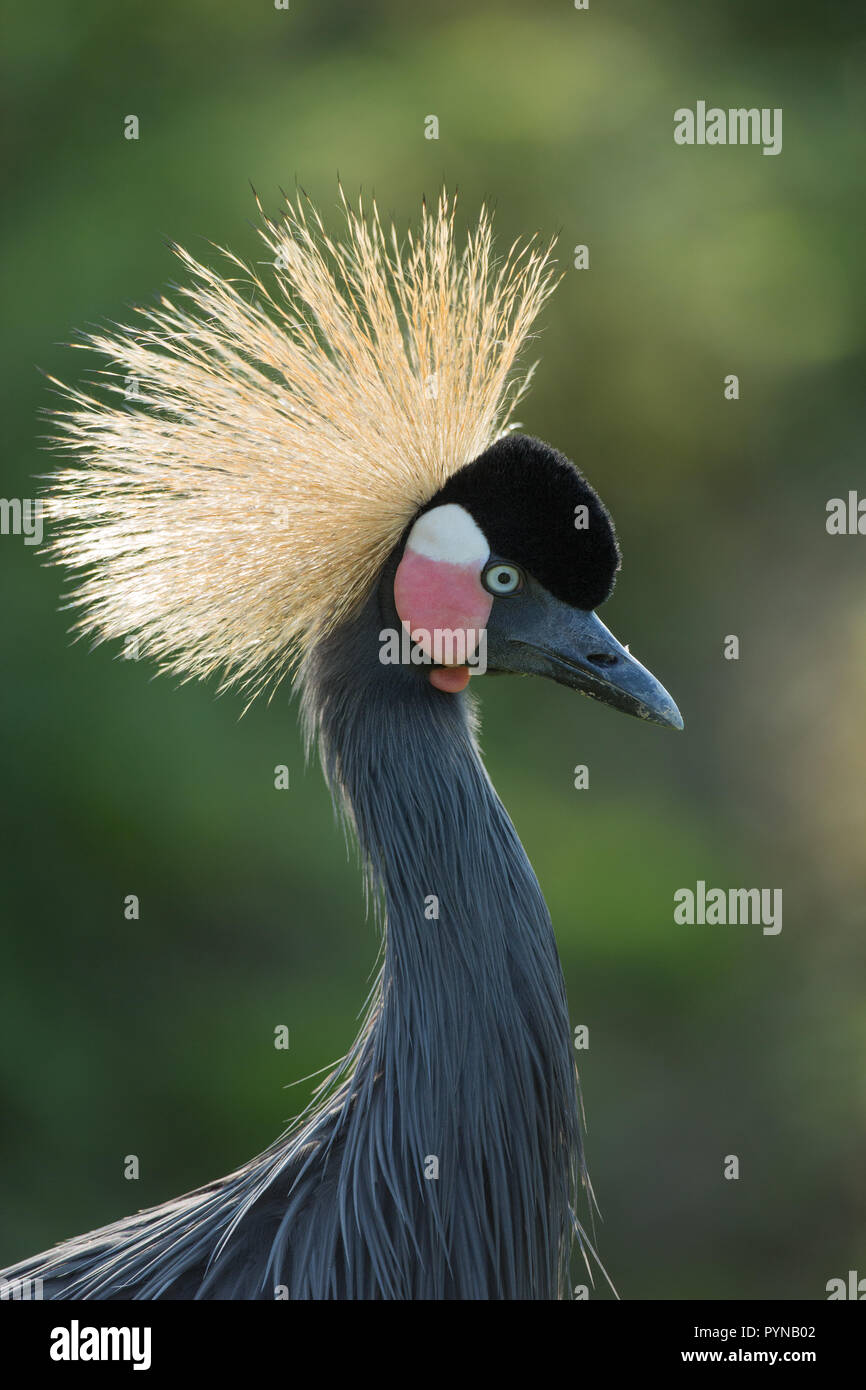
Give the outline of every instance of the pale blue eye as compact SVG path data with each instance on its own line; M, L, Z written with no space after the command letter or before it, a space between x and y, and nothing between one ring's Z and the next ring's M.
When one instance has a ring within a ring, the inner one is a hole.
M523 574L518 567L503 563L495 563L488 566L482 574L482 582L485 588L492 594L499 596L512 594L521 588L523 583Z

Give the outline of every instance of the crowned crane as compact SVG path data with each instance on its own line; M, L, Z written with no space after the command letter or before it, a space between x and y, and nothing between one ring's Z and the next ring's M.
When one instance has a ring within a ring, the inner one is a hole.
M575 1214L584 1174L577 1083L565 990L550 917L529 861L478 756L469 670L541 675L650 722L682 728L674 701L594 614L613 587L620 554L609 514L576 465L544 442L508 430L528 377L514 370L532 323L553 288L552 249L530 240L495 263L486 211L457 252L453 202L445 194L404 242L372 212L343 203L347 232L334 242L303 196L261 228L273 265L220 275L175 247L190 276L180 297L140 310L142 325L85 340L112 363L103 373L116 404L68 387L57 436L75 458L55 476L46 506L57 527L52 558L73 569L79 630L99 640L134 636L161 669L187 678L215 675L253 696L290 673L298 684L308 749L316 744L332 795L355 835L385 937L380 969L360 1034L304 1112L268 1150L225 1178L59 1246L3 1272L7 1281L41 1278L47 1299L549 1299L567 1296L570 1252L583 1233Z

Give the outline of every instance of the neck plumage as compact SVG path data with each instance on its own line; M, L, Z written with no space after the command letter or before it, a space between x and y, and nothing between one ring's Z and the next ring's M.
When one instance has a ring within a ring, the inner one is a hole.
M471 701L435 690L417 669L383 665L378 661L380 617L373 600L357 620L318 646L303 675L307 733L318 738L325 774L357 836L366 869L368 892L383 917L384 959L365 1027L346 1061L352 1071L342 1093L342 1228L383 1226L372 1261L380 1294L407 1297L555 1297L563 1295L573 1228L572 1203L581 1168L576 1082L565 993L552 927L535 875L482 764L475 741Z
M336 798L354 825L386 937L383 962L361 1036L303 1116L269 1149L223 1179L77 1240L17 1269L44 1277L58 1296L158 1298L295 1299L519 1299L564 1297L574 1228L573 1199L583 1178L576 1085L565 994L552 928L534 873L477 754L469 702L431 688L421 672L378 663L379 606L372 599L357 620L317 646L302 672L307 733L319 740L324 768Z

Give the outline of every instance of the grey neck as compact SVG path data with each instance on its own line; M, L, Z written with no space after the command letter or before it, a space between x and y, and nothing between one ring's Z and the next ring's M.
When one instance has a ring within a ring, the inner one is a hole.
M383 665L379 660L382 613L375 595L356 619L317 647L302 674L306 731L318 741L326 778L358 838L371 896L381 915L385 936L383 963L367 1025L352 1052L352 1124L357 1132L347 1134L346 1160L361 1164L370 1126L389 1135L386 1181L413 1230L427 1233L426 1286L414 1297L558 1297L563 1291L572 1233L571 1203L581 1163L575 1075L564 986L550 919L532 868L481 762L475 738L472 700L435 690L422 669Z

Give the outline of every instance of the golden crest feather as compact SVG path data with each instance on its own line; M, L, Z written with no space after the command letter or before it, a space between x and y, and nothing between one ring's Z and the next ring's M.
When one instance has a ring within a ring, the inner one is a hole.
M140 326L89 335L82 345L109 358L105 384L123 402L109 405L73 387L61 386L70 407L57 412L57 444L76 458L54 476L44 509L56 532L47 550L53 560L76 571L70 604L81 609L75 629L98 640L133 637L160 669L190 678L220 673L223 685L239 684L254 694L285 676L318 636L332 629L362 601L412 517L454 473L502 435L532 373L515 376L516 359L554 283L550 246L516 242L500 264L494 263L491 222L484 208L461 253L455 248L454 201L443 192L434 213L423 207L419 231L401 243L393 226L386 233L375 210L351 209L341 194L346 236L334 242L303 195L287 203L279 222L265 218L261 234L273 258L266 277L223 250L231 268L225 277L175 247L190 277L178 300L139 310Z

